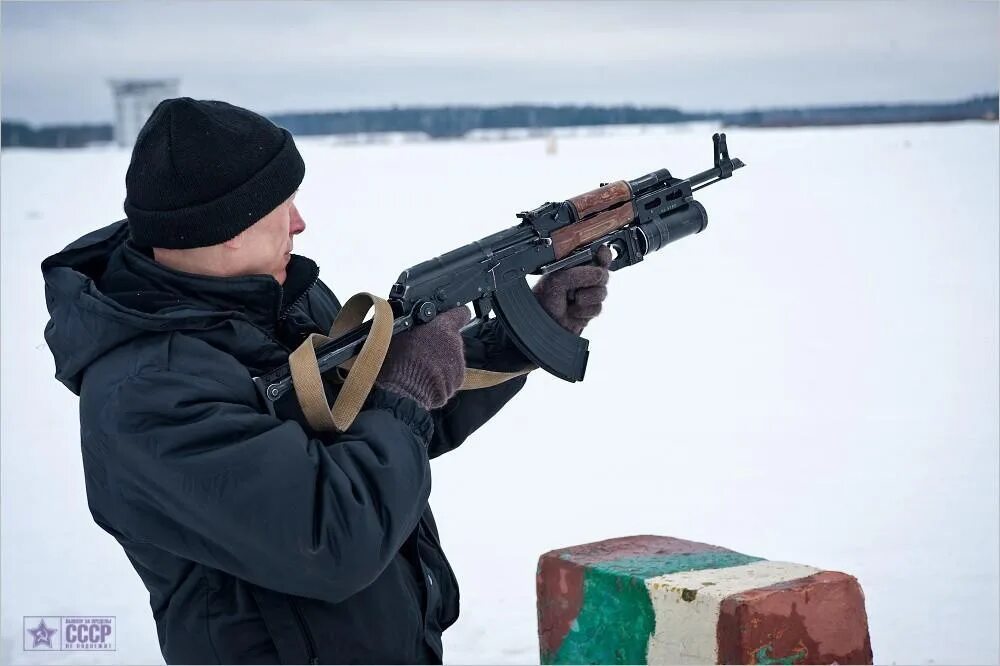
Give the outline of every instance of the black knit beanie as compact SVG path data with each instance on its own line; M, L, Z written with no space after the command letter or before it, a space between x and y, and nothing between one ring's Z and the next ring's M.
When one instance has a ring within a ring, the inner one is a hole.
M294 193L304 177L304 163L289 132L256 113L219 101L201 101L185 97L165 100L159 104L139 132L126 176L126 196L124 207L133 241L140 246L180 249L213 245L231 239L266 215Z

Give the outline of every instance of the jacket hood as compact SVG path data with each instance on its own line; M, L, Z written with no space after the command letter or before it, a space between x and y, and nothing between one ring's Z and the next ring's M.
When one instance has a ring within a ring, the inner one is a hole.
M50 317L43 335L55 361L56 378L78 396L84 371L101 356L139 336L178 330L203 330L233 318L245 319L267 331L272 331L285 303L291 303L318 278L318 267L311 259L292 254L284 287L268 274L224 278L198 275L176 271L154 261L151 254L131 244L127 222L122 220L87 234L43 261L41 267L45 284L46 304Z

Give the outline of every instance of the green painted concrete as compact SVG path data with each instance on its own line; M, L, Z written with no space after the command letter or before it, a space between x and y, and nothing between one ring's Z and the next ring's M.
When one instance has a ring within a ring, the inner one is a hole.
M697 553L627 557L593 564L591 568L613 574L643 579L686 571L727 568L749 564L764 559L730 551L707 551Z
M584 574L583 591L583 607L551 663L556 664L645 664L648 639L654 628L654 612L643 580L623 576L589 568Z
M542 662L554 664L646 664L648 640L655 628L655 615L645 584L647 578L685 571L726 568L748 564L763 559L729 551L710 551L698 553L626 557L588 565L584 573L582 607L568 634L552 659Z
M772 657L768 654L773 647L769 644L759 648L755 654L755 659L757 664L769 666L776 665L790 665L802 660L807 656L807 651L803 649L787 657L779 658Z

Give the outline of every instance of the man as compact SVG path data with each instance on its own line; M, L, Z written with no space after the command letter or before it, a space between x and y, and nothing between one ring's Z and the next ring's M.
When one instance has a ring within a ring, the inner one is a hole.
M428 500L431 483L429 460L458 446L524 386L524 376L489 389L457 393L466 365L502 371L525 367L526 360L494 321L460 335L470 313L461 307L394 338L375 387L350 429L339 436L311 432L306 425L268 415L249 378L286 362L288 354L313 332L327 333L341 304L319 277L314 261L292 253L295 237L306 228L294 200L305 169L291 135L255 113L223 103L180 98L161 102L138 136L126 178L125 220L92 232L42 262L50 320L44 334L56 362L56 377L80 398L81 445L89 506L95 521L121 544L148 591L162 653L168 663L441 663L441 632L459 616L459 588L442 550ZM601 254L601 266L578 267L544 277L535 287L541 303L564 327L577 332L601 309L610 254Z

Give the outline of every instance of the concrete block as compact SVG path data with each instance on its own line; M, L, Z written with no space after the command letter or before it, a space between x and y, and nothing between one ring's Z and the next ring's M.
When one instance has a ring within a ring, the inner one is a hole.
M542 664L872 664L872 655L863 593L854 576L793 563L770 561L711 545L660 536L632 536L554 550L541 556L536 574L540 652Z

